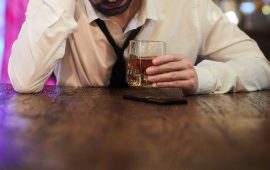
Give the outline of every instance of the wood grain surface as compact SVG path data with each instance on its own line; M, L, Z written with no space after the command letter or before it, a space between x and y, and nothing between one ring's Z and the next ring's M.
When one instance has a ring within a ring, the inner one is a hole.
M87 88L76 89L47 86L40 94L16 94L10 85L2 84L0 88L0 170L7 170L70 170L175 170L205 170L220 169L229 170L252 169L257 170L270 169L270 123L269 119L270 109L270 91L232 94L185 96L189 103L185 105L159 105L125 100L121 97L127 93L149 93L164 96L181 95L177 90L158 90Z

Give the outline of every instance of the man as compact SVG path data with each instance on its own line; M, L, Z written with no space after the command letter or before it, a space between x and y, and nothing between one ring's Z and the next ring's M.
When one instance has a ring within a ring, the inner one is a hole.
M182 89L187 93L219 93L243 91L252 91L270 88L270 65L259 49L255 42L238 29L235 25L231 24L214 3L210 0L93 0L30 0L25 21L17 41L15 42L9 64L9 73L11 81L15 90L22 93L35 92L42 90L45 82L54 70L58 85L81 87L111 87L110 82L114 79L112 73L121 57L126 57L126 51L122 54L120 49L131 34L135 35L133 39L166 41L168 55L156 57L153 61L154 66L147 69L148 78L158 87L170 87ZM203 61L194 67L198 55L204 57Z

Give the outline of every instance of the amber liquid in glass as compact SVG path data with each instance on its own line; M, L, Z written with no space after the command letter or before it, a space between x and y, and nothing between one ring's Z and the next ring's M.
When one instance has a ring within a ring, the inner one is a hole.
M128 84L131 86L142 87L152 87L152 82L148 81L148 77L146 73L146 69L151 66L153 65L152 62L153 56L146 57L130 56L129 61L128 59L127 77Z

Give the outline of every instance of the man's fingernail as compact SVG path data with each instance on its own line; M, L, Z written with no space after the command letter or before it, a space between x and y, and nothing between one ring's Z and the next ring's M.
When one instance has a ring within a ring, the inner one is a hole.
M157 88L157 86L158 88L157 83L153 83L152 86L153 88Z
M151 74L153 71L153 69L151 68L147 68L146 71L147 74Z
M147 78L149 81L153 81L153 77L152 76L148 76Z

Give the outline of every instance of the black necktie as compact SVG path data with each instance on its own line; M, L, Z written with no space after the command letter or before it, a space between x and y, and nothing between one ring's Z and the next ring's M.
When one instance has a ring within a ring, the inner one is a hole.
M126 81L126 66L124 56L124 50L128 47L129 43L129 41L134 39L140 31L141 27L139 27L131 32L129 36L126 40L121 48L117 46L117 45L112 37L105 24L101 19L96 19L96 22L99 27L102 31L113 48L117 56L117 59L114 65L112 70L110 82L109 87L114 88L125 88L129 87L129 86Z

